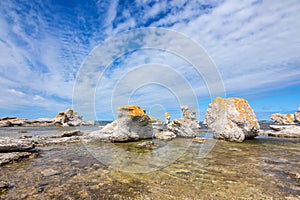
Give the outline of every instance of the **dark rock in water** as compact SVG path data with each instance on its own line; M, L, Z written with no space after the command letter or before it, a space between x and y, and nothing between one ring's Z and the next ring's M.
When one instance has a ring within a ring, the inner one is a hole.
M21 139L15 139L7 137L0 137L0 152L5 152L20 151L24 151L29 150L34 148L34 142L29 140Z
M152 137L153 133L152 121L150 117L146 114L145 110L135 105L125 106L119 107L118 116L116 120L102 128L101 130L90 133L90 135L96 139L104 141L119 142L131 141L136 140L150 138Z
M245 99L239 98L228 98L228 99L217 97L209 106L207 110L205 120L209 129L213 130L214 138L220 139L224 139L229 141L242 142L247 138L252 138L259 135L260 127L258 121L253 110Z
M68 131L62 132L64 133L60 136L62 137L66 137L77 136L81 136L84 134L79 130L70 130L72 131Z
M29 152L12 152L10 153L0 153L0 166L11 162L14 161L18 161L23 158L27 158L34 154L35 153Z

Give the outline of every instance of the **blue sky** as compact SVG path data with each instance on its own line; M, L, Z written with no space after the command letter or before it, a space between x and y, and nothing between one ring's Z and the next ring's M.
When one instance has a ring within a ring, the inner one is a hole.
M215 64L220 74L228 97L241 97L246 98L254 109L259 119L268 119L269 114L275 112L294 112L300 105L300 4L298 0L276 1L243 1L233 0L158 1L137 0L133 1L114 1L90 0L86 1L72 0L61 1L55 0L43 0L21 1L1 0L0 5L0 86L2 94L0 100L0 117L7 116L15 116L28 118L53 117L58 112L72 107L73 89L78 72L89 54L96 46L100 45L108 39L126 31L138 28L156 27L165 28L179 32L199 44L207 53ZM203 113L211 100L205 87L205 82L195 75L190 66L179 58L166 52L158 52L154 50L142 50L119 58L110 66L99 81L95 93L95 112L98 119L113 119L111 98L116 84L127 74L137 67L145 64L154 63L171 67L186 78L196 91L201 112ZM178 106L173 92L154 84L140 87L131 95L130 103L137 103L153 114L169 110L174 117L179 117ZM169 79L180 85L175 74L169 73L162 77ZM142 71L138 71L141 79L147 75ZM178 87L175 92L184 91ZM161 98L166 96L170 98Z

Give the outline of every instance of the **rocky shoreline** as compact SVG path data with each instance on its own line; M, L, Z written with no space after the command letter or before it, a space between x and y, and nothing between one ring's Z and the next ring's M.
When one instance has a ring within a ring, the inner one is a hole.
M171 120L171 116L169 112L166 113L164 122L160 122L147 115L145 110L135 105L119 107L118 118L114 121L96 131L84 133L78 130L68 131L56 136L39 136L33 139L28 136L23 136L19 138L12 138L0 137L0 166L13 161L17 161L23 158L33 157L39 153L34 147L43 147L49 145L58 144L98 142L127 142L145 139L171 140L179 137L194 138L193 142L201 144L205 142L204 138L196 137L201 127L197 119L197 114L195 110L191 110L186 106L181 106L182 118ZM274 124L270 125L270 130L261 130L257 119L253 110L245 99L239 98L216 98L209 106L207 110L204 124L211 130L215 139L220 139L235 142L242 142L246 139L262 135L267 135L273 137L296 138L300 138L300 128L299 124L300 108L293 114L272 114L270 118L274 120ZM1 118L0 123L2 127L13 126L74 126L91 125L94 123L83 121L80 115L69 108L66 112L61 112L51 119L47 119L29 120L12 117ZM154 144L146 143L139 145L140 148L152 148Z
M54 118L42 118L31 120L23 118L11 117L6 117L0 118L0 127L14 127L18 126L31 127L39 126L37 127L50 126L85 126L94 125L94 121L84 121L79 113L76 112L71 109L67 109L67 110L63 112L59 112Z

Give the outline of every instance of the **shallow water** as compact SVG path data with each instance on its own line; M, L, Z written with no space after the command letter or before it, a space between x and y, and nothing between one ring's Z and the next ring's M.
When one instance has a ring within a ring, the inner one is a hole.
M8 181L11 185L7 192L0 195L1 199L300 199L300 139L288 139L261 137L241 143L232 143L213 140L210 135L205 135L208 139L206 144L193 144L190 139L176 139L170 142L154 141L158 148L151 150L143 150L136 147L137 142L112 144L108 143L53 145L47 147L37 148L41 151L37 158L27 159L1 167L0 180ZM30 128L12 128L0 129L0 136L7 135L13 136L24 135L47 135L58 134L62 131L71 128ZM81 127L82 131L88 132L96 128L94 127ZM18 133L26 129L27 133ZM207 132L202 129L202 136Z

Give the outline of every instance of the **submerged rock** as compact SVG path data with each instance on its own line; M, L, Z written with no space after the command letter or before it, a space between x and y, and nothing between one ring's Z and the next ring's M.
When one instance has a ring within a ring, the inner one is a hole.
M137 147L140 148L152 149L156 147L153 141L145 141L147 142L143 142L139 144L137 144Z
M284 114L277 113L273 114L269 117L273 120L274 120L276 124L286 125L293 124L294 124L295 118L294 114Z
M156 131L154 135L155 138L159 140L171 140L175 138L176 138L176 134L170 131Z
M247 138L252 138L258 135L260 130L260 126L252 108L251 108L246 100L241 98L228 98L228 99L217 97L209 106L206 112L206 116L205 120L207 125L213 132L214 138L220 139L224 139L230 141L243 142Z
M183 106L181 107L183 118L177 119L175 119L167 125L167 129L172 132L174 132L177 136L184 137L194 137L198 134L197 131L197 130L201 128L197 120L196 113L196 111L194 110L189 110L187 106Z
M34 148L34 142L30 140L21 139L17 139L6 137L0 137L0 152L5 152L20 151L24 151L29 150Z
M106 141L116 142L120 142L151 138L153 134L152 119L146 114L145 110L135 105L130 105L128 106L123 106L118 108L118 118L114 121L106 126L101 130L90 133L90 135L98 139Z

